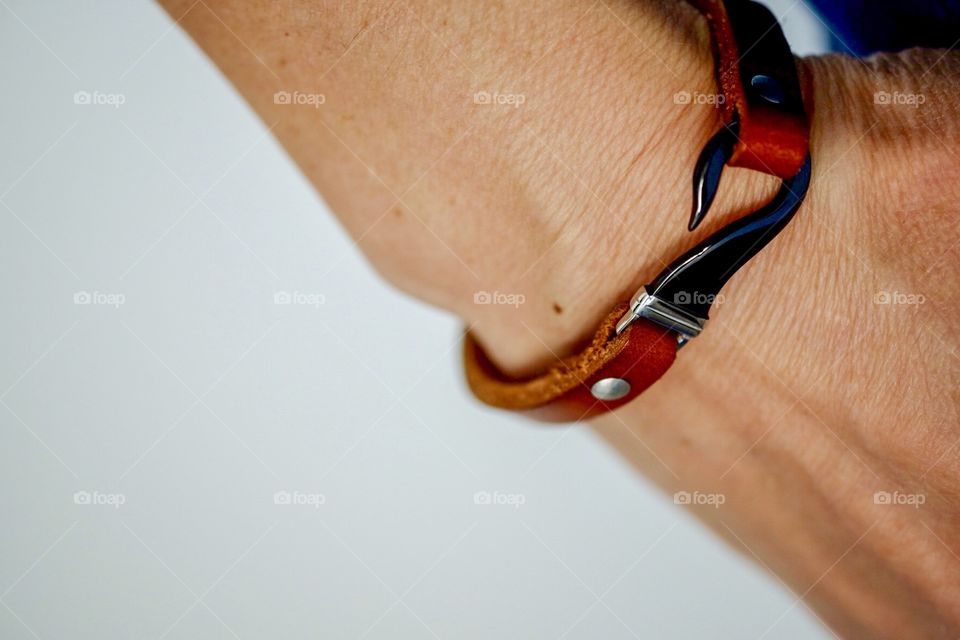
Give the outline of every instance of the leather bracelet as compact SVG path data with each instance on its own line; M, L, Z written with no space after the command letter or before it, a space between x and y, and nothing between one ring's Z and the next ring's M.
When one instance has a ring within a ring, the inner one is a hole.
M766 245L787 225L802 203L810 180L809 129L794 58L776 19L768 9L751 0L689 0L706 18L711 34L717 82L724 99L721 105L724 125L704 147L695 166L693 182L694 203L688 227L692 231L704 219L712 203L725 165L747 168L780 177L783 182L777 195L760 209L732 222L675 260L650 283L641 288L630 301L618 304L600 325L586 348L531 378L513 379L499 372L470 333L465 337L464 356L467 383L478 399L498 408L520 411L543 421L577 421L623 406L659 379L674 362L678 348L700 333L708 319L710 306L727 280Z

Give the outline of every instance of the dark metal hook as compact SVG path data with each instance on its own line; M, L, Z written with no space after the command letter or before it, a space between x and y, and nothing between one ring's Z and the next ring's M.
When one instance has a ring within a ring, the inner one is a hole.
M633 297L630 309L617 324L616 331L621 332L636 318L643 317L676 331L684 342L701 331L709 316L709 310L720 291L730 277L760 251L787 225L801 205L809 186L812 162L808 154L800 170L790 179L782 181L780 189L771 201L759 209L725 226L675 260L650 283L641 288ZM736 130L724 126L706 146L698 161L694 177L694 206L689 228L695 228L705 216L716 194L721 173L736 139Z
M725 226L676 260L645 288L648 293L664 300L703 320L707 319L710 306L728 279L761 250L787 225L802 203L809 185L811 165L809 155L798 173L790 179L782 182L779 191L771 201L759 209Z
M700 154L696 163L693 176L693 205L688 226L689 231L695 230L706 216L718 190L723 168L729 160L737 140L737 122L735 121L720 129L706 144Z

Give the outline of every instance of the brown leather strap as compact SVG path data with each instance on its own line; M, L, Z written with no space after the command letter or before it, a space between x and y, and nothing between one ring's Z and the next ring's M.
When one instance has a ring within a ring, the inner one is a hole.
M527 379L511 379L498 371L471 335L466 336L464 347L465 370L468 383L474 394L485 403L499 408L522 411L539 420L555 422L580 420L611 410L628 402L659 379L672 364L676 354L676 337L671 331L645 320L634 322L622 334L614 335L616 323L628 309L628 303L622 303L613 309L600 325L590 344L577 354L556 363L543 374ZM608 377L626 381L630 386L629 392L618 400L599 401L590 393L593 385Z
M706 17L712 36L718 85L724 96L723 111L726 124L736 123L738 142L728 163L787 178L793 177L804 163L808 148L808 128L795 63L775 17L766 8L750 0L690 0ZM671 331L644 319L637 319L617 336L615 325L630 305L625 302L616 306L601 324L589 345L577 354L556 363L543 374L525 379L512 379L498 371L471 335L466 336L464 355L467 381L472 391L481 401L496 407L520 411L544 421L575 421L608 411L629 402L661 377L674 362L677 347L676 336ZM605 379L626 381L630 390L615 400L598 400L591 391L597 383Z
M738 140L728 164L751 169L788 179L796 174L804 162L808 151L808 126L794 59L775 16L763 6L750 0L689 0L705 16L712 36L717 83L725 99L721 105L726 124L738 120Z

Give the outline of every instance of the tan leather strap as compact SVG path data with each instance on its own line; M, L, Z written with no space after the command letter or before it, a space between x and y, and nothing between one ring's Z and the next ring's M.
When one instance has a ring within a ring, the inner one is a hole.
M775 17L763 6L750 0L689 0L705 17L711 32L715 62L715 75L724 100L721 106L726 124L739 119L738 141L728 164L748 168L788 179L796 174L805 160L808 150L809 127L800 90L795 63L789 47Z
M808 153L808 129L794 59L774 16L765 8L749 0L690 0L707 18L712 37L718 85L724 96L723 111L726 123L736 122L737 142L728 163L787 178L797 174ZM524 412L545 421L576 421L619 407L635 398L664 374L675 359L677 344L676 334L643 318L635 320L618 336L614 330L617 322L630 306L626 301L613 309L597 330L591 342L580 352L556 363L542 374L524 379L512 379L496 369L472 335L466 335L464 354L466 377L471 390L481 401L496 407Z
M474 394L485 403L500 408L526 412L532 417L546 421L575 421L608 411L628 402L656 381L673 363L676 353L676 336L669 330L644 320L634 323L619 335L613 335L616 322L628 310L628 303L621 303L604 319L588 346L578 353L555 364L542 374L525 380L512 379L499 372L470 333L465 337L464 358L467 381ZM621 398L609 401L597 400L592 393L593 385L607 378L625 380L630 386L629 392Z

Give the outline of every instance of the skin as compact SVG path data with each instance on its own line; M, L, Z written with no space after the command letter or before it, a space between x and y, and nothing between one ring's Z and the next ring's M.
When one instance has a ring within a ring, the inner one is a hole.
M378 270L397 287L463 317L500 367L518 376L535 372L590 334L600 318L686 248L771 197L777 181L746 170L727 170L711 214L695 234L686 233L691 170L699 150L719 125L717 110L705 104L676 104L676 92L705 95L716 92L706 26L686 3L625 0L520 2L248 0L162 0L161 4L201 46L267 123ZM786 230L729 282L704 334L684 348L667 376L636 401L590 425L663 490L723 494L723 506L692 507L717 533L780 577L835 633L848 638L956 638L960 633L960 273L960 186L960 56L948 52L915 50L861 61L839 56L799 60L812 116L813 187L802 210ZM478 290L523 294L521 306L473 304ZM324 94L321 106L274 104L276 91ZM923 505L874 503L877 491L922 497ZM522 104L475 104L480 91L522 97ZM877 93L922 96L923 104L883 104Z

